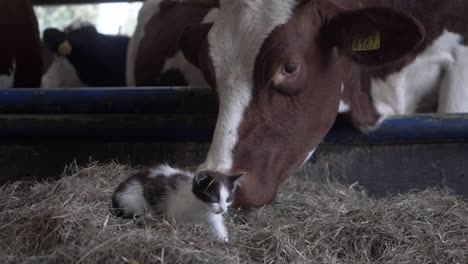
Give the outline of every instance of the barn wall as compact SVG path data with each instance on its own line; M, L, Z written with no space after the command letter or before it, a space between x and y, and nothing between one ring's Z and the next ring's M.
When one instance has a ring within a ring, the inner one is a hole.
M412 189L422 189L430 187L447 187L468 198L468 143L452 143L448 144L374 145L348 145L322 144L313 157L298 174L299 177L305 177L314 181L325 181L329 179L335 179L348 185L358 181L371 195L380 196L402 192L406 192ZM192 167L202 162L208 150L208 144L191 142L181 143L136 142L17 142L0 145L0 185L8 181L23 179L58 177L66 165L70 164L75 161L80 165L85 165L92 161L110 162L116 161L134 166L149 166L162 162L184 167Z

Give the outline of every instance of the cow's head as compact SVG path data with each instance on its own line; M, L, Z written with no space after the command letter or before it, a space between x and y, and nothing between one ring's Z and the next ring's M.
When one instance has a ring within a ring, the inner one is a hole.
M43 40L48 49L54 54L54 58L50 66L42 77L41 86L43 88L70 87L82 87L86 85L79 76L76 68L70 61L73 51L79 50L85 48L88 44L90 38L94 38L98 33L96 29L92 24L78 20L77 20L62 31L55 28L47 28L43 34ZM82 53L75 57L83 57Z
M120 86L125 84L125 64L129 38L126 36L100 34L92 24L77 20L62 31L54 28L49 28L44 31L44 41L47 47L54 53L55 57L54 61L44 76L42 81L43 87L79 87L87 85L94 86Z
M411 17L389 8L370 8L345 10L330 0L236 0L221 0L217 5L220 9L218 17L213 24L194 25L187 29L181 41L181 45L188 60L202 70L206 78L219 95L219 113L214 135L207 158L200 168L224 172L239 171L247 172L236 195L236 205L245 207L265 205L273 201L278 187L287 177L294 173L316 148L333 124L338 111L342 84L354 65L373 67L396 61L415 49L422 42L424 31L421 25Z

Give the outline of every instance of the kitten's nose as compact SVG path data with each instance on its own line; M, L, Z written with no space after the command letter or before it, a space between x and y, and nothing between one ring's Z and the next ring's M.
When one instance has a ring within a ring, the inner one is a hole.
M226 212L227 210L228 209L224 206L221 206L217 208L214 213L217 214L222 214Z

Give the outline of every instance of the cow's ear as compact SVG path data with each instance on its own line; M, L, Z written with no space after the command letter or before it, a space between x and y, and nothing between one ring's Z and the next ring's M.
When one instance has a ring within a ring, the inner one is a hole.
M185 57L189 62L195 66L199 67L199 59L200 51L207 38L208 33L212 26L212 23L206 23L202 24L193 24L186 27L179 41L180 48L182 51Z
M66 39L66 34L63 32L57 29L53 28L48 28L44 30L43 35L43 40L49 49L55 53L57 53L60 46Z
M400 59L420 46L425 37L425 28L413 17L391 8L372 7L351 11L339 13L328 21L323 28L323 43L329 47L337 47L339 51L361 65L372 66L376 66L395 61Z

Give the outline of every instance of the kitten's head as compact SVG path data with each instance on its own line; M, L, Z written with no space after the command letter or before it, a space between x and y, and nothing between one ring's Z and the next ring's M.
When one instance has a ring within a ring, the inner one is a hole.
M194 177L192 190L195 196L202 201L210 205L213 213L217 214L221 214L225 213L230 205L233 201L233 195L234 191L238 185L240 179L245 173L241 173L229 175L211 171L199 171Z

